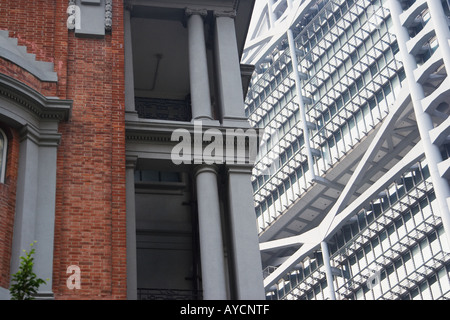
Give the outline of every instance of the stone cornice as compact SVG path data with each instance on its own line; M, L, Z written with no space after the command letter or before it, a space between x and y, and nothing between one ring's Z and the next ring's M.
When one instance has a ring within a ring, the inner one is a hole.
M0 74L0 97L5 97L19 105L19 106L28 110L40 119L53 119L57 121L67 121L70 116L72 101L61 99L54 97L46 97L23 83L13 78L3 74Z
M159 121L160 120L138 119L140 120L126 121L126 142L129 146L133 145L132 150L136 152L143 152L147 154L154 152L160 155L170 156L172 148L181 143L189 145L194 148L191 159L195 164L199 151L198 147L201 147L202 160L206 163L248 164L253 164L259 148L261 131L250 127L244 128L240 128L228 127L220 125L202 124L201 129L197 122ZM211 145L214 150L221 150L215 148L222 148L222 154L213 156L209 152L213 149L206 149ZM177 134L172 141L172 134L176 131Z
M195 126L193 122L171 121L163 121L143 119L140 121L126 121L126 139L130 141L148 141L166 143L176 143L175 141L171 141L171 136L174 131L179 129L188 131L190 134L194 143L195 139ZM225 138L227 134L227 130L233 130L235 138L236 137L246 136L245 137L256 135L259 140L260 130L251 127L245 128L240 128L202 124L202 134L204 134L207 130L212 129L216 130L222 134ZM239 143L238 139L233 139L233 144L238 145ZM229 144L228 139L223 139L223 144ZM248 140L244 143L248 146Z

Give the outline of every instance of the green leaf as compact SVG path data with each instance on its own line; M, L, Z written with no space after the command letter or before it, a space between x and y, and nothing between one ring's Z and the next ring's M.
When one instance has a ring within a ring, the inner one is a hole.
M35 249L33 248L28 252L24 249L25 255L20 257L21 262L20 263L19 269L16 273L12 275L11 281L10 292L12 300L33 300L35 295L38 291L39 286L42 284L46 284L46 281L37 277L33 270L34 261L33 254L35 253ZM31 247L38 241L34 241L30 246Z

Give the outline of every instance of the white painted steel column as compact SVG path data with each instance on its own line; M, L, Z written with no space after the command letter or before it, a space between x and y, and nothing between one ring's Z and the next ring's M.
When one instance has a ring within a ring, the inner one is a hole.
M430 132L433 128L433 123L430 115L424 112L422 101L425 97L422 86L415 80L414 71L417 67L415 57L409 54L406 43L410 38L407 29L402 26L400 20L400 15L403 11L399 0L393 0L388 2L391 14L395 34L396 34L408 85L411 93L411 97L418 127L431 176L433 185L436 195L436 200L438 204L444 228L449 246L450 246L450 215L447 200L450 196L450 188L448 182L440 174L437 165L443 160L438 147L431 142L430 136Z
M125 83L125 108L126 112L136 113L135 106L134 82L133 59L132 46L131 23L131 14L129 8L124 9L124 47L125 59L124 63Z
M331 300L336 300L334 285L330 262L330 257L328 249L328 244L324 241L322 241L321 244L322 255L326 274L326 278L329 291Z
M307 155L308 164L311 180L315 179L315 167L313 158L311 150L309 132L308 127L307 129L306 111L303 100L301 80L298 68L299 68L294 39L292 30L288 28L287 33L288 41L290 52L292 66L296 88L297 102L299 105L301 120L302 124L302 128L305 143L304 143Z
M127 263L127 300L137 300L137 269L136 234L136 224L135 201L135 181L134 174L137 157L133 156L127 156L126 159L126 241Z
M270 24L270 28L274 28L275 23L276 19L276 18L273 12L273 6L274 0L268 0L267 3L268 8L268 12Z
M234 267L234 272L236 299L241 300L265 300L265 295L263 281L262 267L255 214L253 203L253 194L251 184L252 165L247 166L228 166L228 182L230 225L230 235L232 246L232 252Z
M205 38L203 17L207 14L207 10L201 10L191 9L187 8L185 12L188 20L188 39L189 61L189 67L192 116L193 119L213 119L211 108L211 101L209 83Z
M214 12L216 25L215 32L215 47L217 78L220 105L223 124L233 126L249 126L245 111L241 74L235 27L235 20L236 13L232 11L230 12Z
M202 276L203 296L203 300L223 300L227 299L226 279L222 232L217 181L217 172L214 166L202 165L195 169L194 173L196 184L198 213L201 263Z
M287 0L287 10L293 10L294 9L293 6L292 0Z
M450 31L448 25L448 20L443 9L441 1L432 0L428 0L427 2L431 18L429 22L433 23L434 28L439 45L439 49L437 49L442 51L443 60L447 70L450 70L450 47L449 43L450 37Z

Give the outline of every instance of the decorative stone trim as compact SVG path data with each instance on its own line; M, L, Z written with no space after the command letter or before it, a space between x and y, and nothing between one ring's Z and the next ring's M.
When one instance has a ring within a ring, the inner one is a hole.
M80 36L101 38L105 35L105 31L111 31L112 27L113 12L113 4L112 0L69 0L67 11L68 16L67 23L67 28L70 30L74 30L76 34Z
M69 119L72 102L71 100L64 100L57 98L45 97L31 88L20 82L4 74L0 74L0 97L5 97L15 102L20 106L29 110L40 119L52 119L60 121L66 121Z
M77 13L75 0L69 0L69 2L67 10L68 17L67 22L67 27L69 30L73 30L76 28L77 18Z
M10 39L8 30L0 30L0 58L11 62L35 76L38 80L48 82L57 82L58 78L57 74L54 70L54 65L52 62L38 61L34 55L27 52L25 47L17 45L17 39L11 38Z
M112 29L112 13L113 7L112 0L105 0L105 28L108 32L109 31Z
M32 141L39 146L54 147L58 146L62 135L55 130L54 132L47 132L46 130L42 130L35 128L32 126L27 124L19 131L21 143L24 139L28 139Z
M214 11L214 17L226 17L235 19L237 15L236 10L230 10L228 11Z
M192 15L199 15L203 17L207 16L207 10L205 9L187 8L186 7L185 12L186 17L190 17Z

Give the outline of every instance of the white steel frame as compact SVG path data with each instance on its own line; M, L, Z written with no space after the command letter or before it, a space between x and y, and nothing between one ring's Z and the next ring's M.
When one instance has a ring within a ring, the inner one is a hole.
M320 246L324 257L327 280L332 277L329 262L327 243L331 236L372 199L415 163L425 156L430 169L431 178L435 191L447 239L450 246L450 215L449 211L450 189L446 177L449 173L450 159L443 161L438 147L445 142L450 133L450 116L435 127L431 117L440 114L435 108L450 95L450 82L446 78L431 96L425 97L421 83L432 76L438 65L444 65L450 71L450 34L447 24L447 18L444 14L440 1L432 0L417 0L408 10L403 11L400 0L388 1L401 58L406 74L407 87L402 88L400 95L390 109L370 144L337 200L319 225L311 230L295 236L260 243L261 252L290 247L301 246L264 279L264 285L266 290L273 286L285 274ZM407 113L412 111L415 115L421 139L413 148L374 184L352 201L351 198L370 167L371 161L377 154L381 147L394 132L396 123ZM262 36L249 41L246 48L250 53L246 59L257 65L263 61L266 54L278 46L283 35L287 35L292 60L297 62L297 53L295 49L291 28L303 13L313 8L315 1L288 1L289 9L285 19ZM417 66L414 56L419 44L423 43L432 36L436 36L440 47L423 66ZM414 39L410 39L406 27L427 5L431 16L430 22ZM302 129L304 133L308 132L301 92L301 77L298 69L294 67L294 77L302 122ZM312 160L312 154L308 136L305 135L305 147L308 160ZM271 9L273 2L269 0L267 3L271 24L276 24ZM335 298L332 281L328 281L331 299ZM310 162L309 169L315 168ZM310 173L315 177L314 169Z

